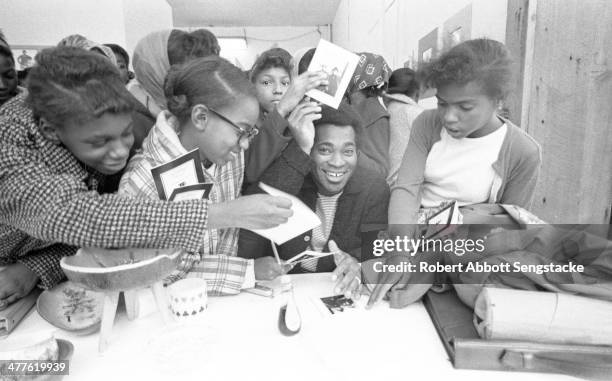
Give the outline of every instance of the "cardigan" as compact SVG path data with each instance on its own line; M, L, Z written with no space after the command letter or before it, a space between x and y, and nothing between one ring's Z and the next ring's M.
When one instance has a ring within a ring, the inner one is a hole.
M361 251L362 243L362 228L377 227L387 223L387 210L390 194L385 178L372 170L357 166L339 198L330 234L328 240L334 240L339 248L361 261L370 257ZM312 159L300 149L293 140L280 156L262 176L262 182L296 196L314 211L316 207L317 195L317 187L310 172L313 165ZM239 238L238 255L247 258L256 258L273 254L269 241L248 230L241 230ZM277 249L282 260L286 260L309 248L312 230L286 242ZM319 260L316 271L321 272L331 271L336 267L332 255ZM246 192L251 193L262 192L258 188L250 187ZM293 272L299 272L303 269L298 267Z
M358 133L357 140L359 148L359 164L364 167L374 170L386 178L389 170L389 128L389 114L381 104L378 97L369 97L354 108L362 118L363 128Z
M501 118L508 127L497 161L492 165L496 175L491 191L489 203L515 204L528 210L533 200L534 192L539 174L541 159L541 150L539 144L529 135L506 119ZM422 189L424 182L424 170L428 154L435 143L440 140L443 123L440 119L437 110L426 110L415 120L396 184L392 188L392 196L389 211L389 224L414 224L417 220L417 215L421 203Z
M287 146L291 139L291 135L286 135L285 133L289 124L287 120L280 115L276 108L266 115L261 126L258 126L259 132L250 143L249 149L245 151L245 164L244 183L245 187L252 183L257 182L262 174Z

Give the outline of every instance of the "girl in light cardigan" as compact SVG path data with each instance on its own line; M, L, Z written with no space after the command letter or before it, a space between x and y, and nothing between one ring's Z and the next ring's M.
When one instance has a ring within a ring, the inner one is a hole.
M424 69L421 74L425 85L437 89L438 109L424 112L415 120L396 184L392 189L389 211L390 236L416 238L419 210L436 207L444 202L455 200L460 207L477 204L511 204L526 208L530 207L538 177L541 158L539 145L533 138L509 121L500 117L497 112L511 88L512 79L511 60L507 48L499 42L487 39L477 39L464 42L454 47ZM395 283L408 283L409 273L382 273L370 300L370 305L382 299ZM415 301L429 288L411 284L414 291L410 299ZM399 262L408 260L404 255L394 255L389 257L387 262Z

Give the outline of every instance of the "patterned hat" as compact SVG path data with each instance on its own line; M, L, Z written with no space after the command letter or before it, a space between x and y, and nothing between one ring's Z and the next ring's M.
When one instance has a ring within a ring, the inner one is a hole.
M358 64L353 75L353 78L349 85L347 92L350 93L364 89L368 87L373 87L380 88L386 83L387 83L390 76L390 69L384 58L380 55L365 52L363 53L359 53L360 56Z

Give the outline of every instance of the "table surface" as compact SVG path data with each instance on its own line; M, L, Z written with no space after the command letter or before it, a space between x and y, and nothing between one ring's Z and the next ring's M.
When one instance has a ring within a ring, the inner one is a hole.
M211 380L407 380L412 378L419 380L577 380L571 377L546 374L484 371L454 369L423 305L416 303L404 309L390 309L385 301L368 311L362 307L366 300L359 301L357 309L337 315L324 313L317 302L318 298L333 295L333 284L329 273L292 276L297 304L302 318L302 329L296 336L284 337L278 330L279 298L270 298L244 293L235 296L209 298L207 311L201 320L164 325L149 289L139 290L140 314L136 320L128 321L123 308L118 311L107 351L98 354L98 334L79 336L57 329L45 321L33 309L11 336L28 335L47 331L73 343L75 350L70 363L70 375L63 380L205 379Z

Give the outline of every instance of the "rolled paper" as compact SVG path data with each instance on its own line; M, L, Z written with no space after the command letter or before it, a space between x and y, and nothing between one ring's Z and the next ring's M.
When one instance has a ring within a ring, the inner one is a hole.
M476 300L474 312L474 324L479 334L483 339L492 340L515 340L564 344L612 345L612 302L567 294L497 288L484 288Z

